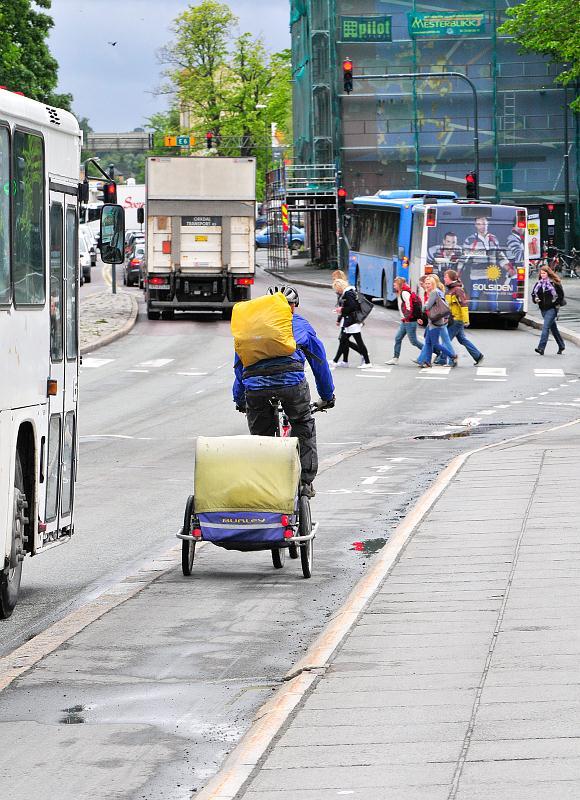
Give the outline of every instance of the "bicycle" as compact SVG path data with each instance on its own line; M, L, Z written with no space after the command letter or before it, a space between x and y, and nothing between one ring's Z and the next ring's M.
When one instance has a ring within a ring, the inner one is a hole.
M580 252L573 247L569 254L562 250L554 247L555 254L551 259L549 265L554 271L562 273L562 277L580 278Z

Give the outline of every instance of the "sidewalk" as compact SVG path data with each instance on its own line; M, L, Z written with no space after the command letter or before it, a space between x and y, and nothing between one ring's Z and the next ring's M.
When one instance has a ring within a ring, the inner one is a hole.
M236 794L234 778L249 774L252 750L260 736L250 731L215 780L196 797L245 800L327 800L341 796L357 800L570 800L580 797L580 569L577 558L580 551L578 475L580 468L580 423L481 450L468 457L411 534L390 571L327 663L311 664L318 675L311 690L289 704L296 707L244 787ZM265 706L256 718L258 728L272 710ZM289 682L287 693L304 677L304 672ZM377 559L384 559L391 542Z
M129 332L136 323L138 312L138 304L136 298L131 294L120 291L115 295L108 291L104 291L81 298L79 323L81 354L86 354L114 341Z

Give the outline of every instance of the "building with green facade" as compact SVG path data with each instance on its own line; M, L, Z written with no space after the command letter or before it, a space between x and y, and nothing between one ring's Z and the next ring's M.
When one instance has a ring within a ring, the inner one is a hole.
M568 131L566 135L565 90L553 81L559 68L537 54L522 54L510 39L497 34L511 0L435 0L428 5L414 0L290 0L294 89L294 164L335 164L350 196L371 194L380 189L446 189L464 193L466 173L474 168L474 113L472 91L466 82L446 76L420 79L359 80L358 75L455 71L466 75L476 88L479 116L479 183L481 199L511 201L542 209L546 203L555 203L559 234L563 233L565 186L565 141L568 137L570 202L573 217L578 198L578 115L567 112ZM355 78L353 91L349 96L343 92L342 61L352 58ZM568 103L575 93L568 89Z

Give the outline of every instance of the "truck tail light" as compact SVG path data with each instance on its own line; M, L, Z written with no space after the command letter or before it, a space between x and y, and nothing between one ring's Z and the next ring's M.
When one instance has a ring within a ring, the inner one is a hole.
M518 268L517 271L517 278L518 282L522 282L525 281L525 268Z
M437 209L432 207L427 209L426 218L426 227L435 227L437 223Z
M162 253L165 254L171 254L171 241L169 240L164 240L162 243Z
M254 279L252 278L237 278L234 280L234 284L240 286L246 286L253 285L254 283Z
M163 277L150 277L148 280L149 285L157 286L160 285L164 285L167 283L167 279Z
M526 213L525 209L517 209L516 214L517 224L517 228L524 229L527 227L526 217Z

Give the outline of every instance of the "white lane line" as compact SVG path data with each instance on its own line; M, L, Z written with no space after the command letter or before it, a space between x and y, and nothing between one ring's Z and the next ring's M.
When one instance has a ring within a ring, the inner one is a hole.
M79 438L80 441L91 441L103 439L116 439L129 440L148 441L152 441L154 437L139 437L127 435L101 434L96 435L81 435Z
M570 384L578 382L579 379L571 379L567 381L569 382L567 383L571 383Z
M461 424L464 426L471 427L476 427L480 424L481 420L479 417L468 417L463 420Z
M562 383L561 382L560 387L567 387L567 383Z
M559 387L552 387L548 389L548 393L549 392L557 391Z
M538 396L530 396L525 399L527 400L533 400L537 399Z
M363 442L359 441L346 441L344 442L325 442L324 445L327 446L335 446L353 444L360 444Z
M564 369L552 369L534 368L534 375L537 377L560 376L564 376Z
M391 372L392 371L392 367L373 367L365 371L368 373L380 373L387 374Z
M194 377L205 376L209 373L205 372L177 372L176 375Z
M507 371L506 368L490 367L476 367L477 373L478 376L495 377L503 377L507 375Z
M147 369L129 369L131 370L126 370L126 372L131 373L147 373L147 375L150 371Z
M378 472L385 472L390 470L393 469L392 465L380 465L382 466L378 466L372 467L372 469L377 471Z
M83 357L82 364L82 368L99 368L105 365L114 361L116 359L106 358L97 358Z
M548 406L562 406L571 407L577 409L579 408L578 404L573 403L569 402L547 402L539 401L537 405Z
M507 378L482 378L476 377L473 381L480 382L503 382L507 381Z
M415 379L436 380L447 380L447 376L437 375L420 375L415 377L417 378Z
M508 405L510 404L501 404L494 406L494 408L499 409L503 409L511 407Z
M437 373L443 375L448 375L451 370L451 366L435 365L431 368L434 375L435 374Z
M204 392L205 391L204 389L200 389L195 392L195 394L199 394Z
M154 359L142 362L137 365L139 367L155 368L159 368L165 366L170 363L171 363L176 359L170 358L169 359L163 358L158 359Z
M540 396L543 396L548 394L548 391L544 391L539 393Z
M524 402L523 400L514 400L510 401L510 404L520 404Z
M387 375L377 374L373 374L369 372L365 371L366 372L358 373L357 372L356 377L367 378L376 378L385 379Z
M362 485L369 485L374 484L378 481L380 476L372 476L368 477L364 477L361 482Z
M496 411L492 409L488 410L483 410L479 412L478 413L482 415L491 415L496 413Z

